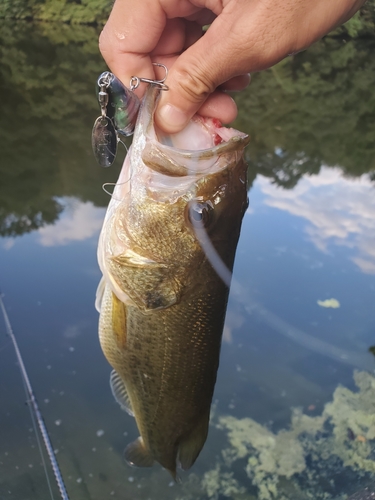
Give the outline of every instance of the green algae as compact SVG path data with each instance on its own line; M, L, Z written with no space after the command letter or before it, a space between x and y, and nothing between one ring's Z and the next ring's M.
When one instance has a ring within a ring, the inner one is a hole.
M275 432L250 418L239 419L229 415L215 416L212 423L218 430L225 433L227 442L215 467L204 474L203 479L191 474L181 499L188 500L194 490L194 498L207 498L217 500L218 498L270 500L344 500L351 491L361 479L368 479L375 471L375 378L371 373L355 371L354 378L358 391L352 391L345 387L339 385L334 392L332 400L326 404L321 415L313 416L305 415L300 408L292 409L290 428Z
M334 298L330 298L332 299L321 300L317 300L317 304L322 307L329 308L339 308L340 306L340 304L338 300Z

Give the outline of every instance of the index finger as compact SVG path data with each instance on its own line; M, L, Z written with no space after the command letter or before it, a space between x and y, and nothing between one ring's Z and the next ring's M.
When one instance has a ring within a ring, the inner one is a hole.
M188 0L116 0L109 18L100 36L99 46L103 56L109 67L126 86L132 76L154 79L155 74L152 62L157 57L157 62L167 62L174 59L185 47L192 33L196 36L196 32L190 28L186 31L186 20L195 21L196 15L210 23L215 15L210 11ZM143 90L137 90L138 95L141 96ZM189 25L195 25L192 21ZM202 2L206 0L197 0Z
M157 0L116 0L108 20L99 37L99 48L104 59L111 71L128 87L131 76L139 76L154 79L154 69L149 55L156 46L158 42L166 24L166 15Z

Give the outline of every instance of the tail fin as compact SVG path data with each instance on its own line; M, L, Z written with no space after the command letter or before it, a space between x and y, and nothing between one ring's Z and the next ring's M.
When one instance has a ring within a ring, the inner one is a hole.
M206 440L208 432L210 409L210 407L201 417L197 424L190 433L186 434L180 441L179 446L178 459L182 469L187 470L193 465L199 454Z

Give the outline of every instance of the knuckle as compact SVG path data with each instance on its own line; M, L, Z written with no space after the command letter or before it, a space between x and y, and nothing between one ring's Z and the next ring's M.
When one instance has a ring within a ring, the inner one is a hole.
M102 54L108 52L109 50L110 43L109 43L107 31L105 26L99 36L99 49Z
M201 102L207 98L216 88L212 82L203 74L198 72L194 73L187 70L179 70L176 80L177 84L187 99L192 102L197 103Z
M123 39L122 41L114 30L112 26L111 27L108 22L103 28L99 36L99 49L102 55L105 56L122 52Z

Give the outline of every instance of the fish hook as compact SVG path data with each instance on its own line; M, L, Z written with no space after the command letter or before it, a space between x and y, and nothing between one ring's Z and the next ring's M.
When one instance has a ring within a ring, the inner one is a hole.
M168 70L166 66L164 64L158 63L151 63L155 66L162 67L165 71L165 75L163 79L159 80L155 80L134 76L132 76L130 80L130 90L134 90L138 88L140 82L148 83L150 84L159 86L160 90L165 90L163 91L169 90L169 87L164 83L166 79L168 74Z

